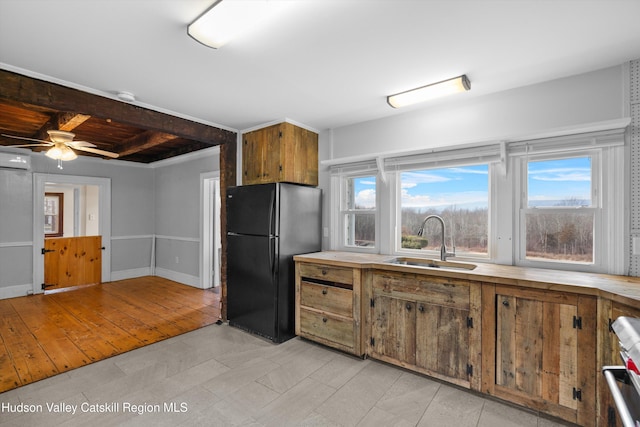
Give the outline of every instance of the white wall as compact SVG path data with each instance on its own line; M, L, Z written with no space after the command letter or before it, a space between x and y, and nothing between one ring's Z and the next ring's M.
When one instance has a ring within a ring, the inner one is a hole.
M372 159L378 154L398 153L457 145L500 141L583 127L589 124L611 121L629 116L628 78L629 64L623 64L615 67L484 96L453 98L445 104L401 112L391 117L365 122L325 131L320 136L320 184L324 191L326 201L322 227L330 227L330 211L328 205L331 199L331 188L327 164ZM384 225L389 207L381 206ZM325 238L324 249L330 249L330 243ZM389 232L383 227L381 235ZM382 185L381 191L389 190Z
M370 153L384 153L392 151L404 151L494 140L523 135L535 134L542 131L620 118L625 115L625 65L620 65L602 70L484 96L457 100L453 97L445 104L402 113L386 118L333 129L329 139L329 156L321 160L345 158Z

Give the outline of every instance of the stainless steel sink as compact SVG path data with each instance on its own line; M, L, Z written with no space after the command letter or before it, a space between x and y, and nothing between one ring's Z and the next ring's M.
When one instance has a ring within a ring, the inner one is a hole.
M476 268L475 264L464 263L460 262L444 261L439 260L418 258L406 257L395 257L384 261L387 262L385 263L431 268L455 269L462 270L472 270Z

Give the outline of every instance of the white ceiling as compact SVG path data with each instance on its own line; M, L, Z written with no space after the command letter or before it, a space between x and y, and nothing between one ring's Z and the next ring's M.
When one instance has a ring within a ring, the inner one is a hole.
M466 73L471 81L472 91L456 96L458 100L616 65L640 58L640 0L443 0L288 0L281 15L217 50L202 46L187 35L186 26L211 5L215 0L0 0L0 67L112 97L120 90L134 93L140 105L238 131L284 118L321 130L402 113L386 105L387 95ZM436 101L418 108L432 107Z

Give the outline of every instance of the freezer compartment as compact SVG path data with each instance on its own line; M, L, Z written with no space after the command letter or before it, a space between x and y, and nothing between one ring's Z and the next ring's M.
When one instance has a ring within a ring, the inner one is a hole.
M271 236L275 236L279 234L277 223L277 207L279 203L277 184L262 184L254 185L233 187L227 188L227 231L236 234Z

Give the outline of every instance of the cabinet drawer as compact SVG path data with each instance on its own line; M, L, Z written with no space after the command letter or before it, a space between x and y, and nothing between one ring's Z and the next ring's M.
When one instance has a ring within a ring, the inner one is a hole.
M331 266L315 264L309 264L301 263L299 266L300 276L303 278L313 278L331 282L352 285L353 283L353 270L349 268Z
M470 291L469 282L462 279L458 279L423 275L388 273L376 273L373 278L373 286L374 294L379 295L383 295L450 307L465 310L469 310L470 302Z
M325 311L351 318L353 315L353 292L348 289L343 289L333 286L314 283L302 280L300 286L300 305L310 307L321 311Z
M354 321L335 318L329 315L303 309L300 309L300 330L302 335L309 335L333 342L343 346L353 348L355 341L354 336L355 328Z

